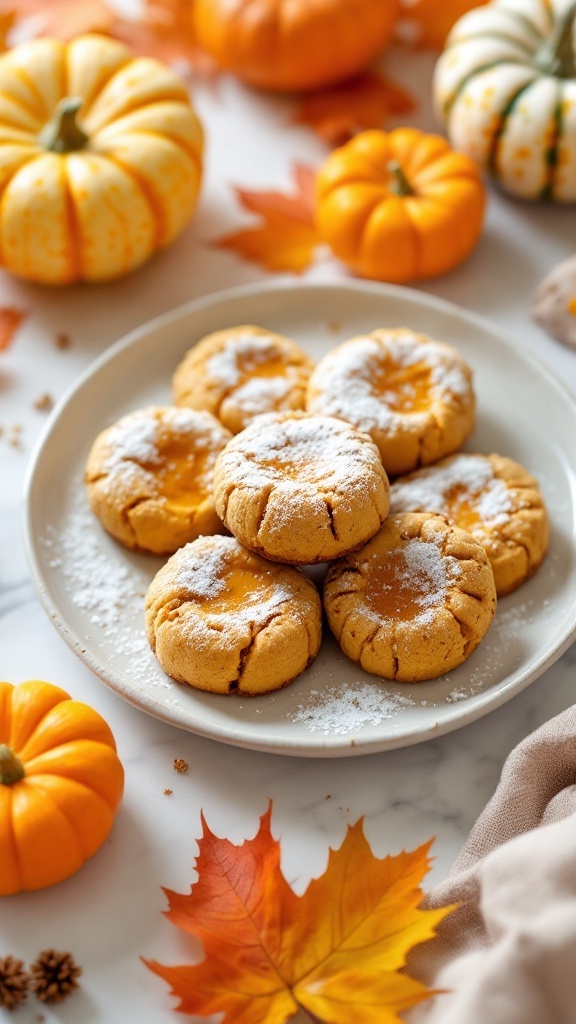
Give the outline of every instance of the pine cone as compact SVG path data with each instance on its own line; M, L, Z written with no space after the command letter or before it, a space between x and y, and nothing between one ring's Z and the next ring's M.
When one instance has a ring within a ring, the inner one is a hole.
M77 966L71 954L58 952L52 949L41 952L30 968L31 978L30 987L40 1001L47 1003L59 1003L74 990L78 987L77 979L82 973L82 968Z
M9 955L0 959L0 1007L9 1010L13 1010L26 999L30 979L28 974L23 970L24 962Z

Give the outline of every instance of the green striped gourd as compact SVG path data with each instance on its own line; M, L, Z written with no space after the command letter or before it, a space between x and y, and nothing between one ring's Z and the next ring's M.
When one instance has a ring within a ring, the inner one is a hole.
M494 175L509 192L526 199L548 198L558 202L576 201L576 3L572 0L494 0L488 4L472 10L458 21L450 34L435 71L434 92L437 110L445 122L453 146L476 160L480 166Z

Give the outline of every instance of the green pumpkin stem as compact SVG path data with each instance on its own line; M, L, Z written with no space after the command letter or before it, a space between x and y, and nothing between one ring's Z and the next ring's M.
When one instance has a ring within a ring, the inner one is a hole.
M392 160L388 162L387 168L391 176L389 184L390 191L399 196L407 196L414 195L415 191L410 184L400 164L397 160Z
M63 154L83 149L90 138L77 122L76 116L82 105L82 99L77 97L64 97L58 104L52 117L43 128L38 137L39 143L46 149L55 153Z
M22 763L8 746L4 744L0 744L0 784L9 785L13 785L23 779L26 773Z
M550 40L545 42L536 53L535 58L536 67L545 74L561 78L576 78L576 62L574 50L574 26L576 15L576 3L572 3L558 23Z

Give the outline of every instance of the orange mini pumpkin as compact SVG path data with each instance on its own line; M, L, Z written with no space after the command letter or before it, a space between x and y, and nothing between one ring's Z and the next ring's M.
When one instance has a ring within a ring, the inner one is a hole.
M485 204L485 188L475 163L469 158L452 150L446 139L411 128L401 128L389 133L377 130L363 132L328 157L317 175L317 222L319 233L338 258L363 276L398 283L437 276L451 270L471 252L481 233Z
M107 724L95 710L73 699L63 690L46 682L30 681L17 686L0 681L0 896L43 888L69 878L100 847L109 834L123 791L123 768L117 756L114 739Z
M390 40L401 0L250 0L195 0L193 17L198 41L215 59L219 66L234 73L251 85L272 90L310 90L340 81L362 70Z

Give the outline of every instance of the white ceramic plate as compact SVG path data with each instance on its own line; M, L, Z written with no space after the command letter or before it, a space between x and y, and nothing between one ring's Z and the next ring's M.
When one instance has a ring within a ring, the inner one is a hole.
M400 747L454 730L498 707L527 686L562 654L576 634L576 445L576 403L546 369L487 322L456 307L407 289L362 283L332 285L278 283L235 290L196 301L135 330L93 364L55 410L32 458L26 489L27 544L37 591L50 617L73 650L110 687L135 706L174 725L223 742L271 752L312 756L344 756ZM442 679L416 685L395 684L366 674L342 655L332 638L327 635L315 664L292 685L270 696L247 699L201 693L168 679L147 647L143 629L143 596L162 559L128 552L104 533L87 507L82 480L87 453L96 434L126 412L151 403L169 403L171 373L188 348L208 332L242 323L254 323L297 339L316 359L347 337L382 326L407 326L455 344L473 367L478 398L478 424L467 450L505 454L521 462L539 478L552 519L552 539L550 553L537 576L499 603L496 619L485 640L463 666Z

